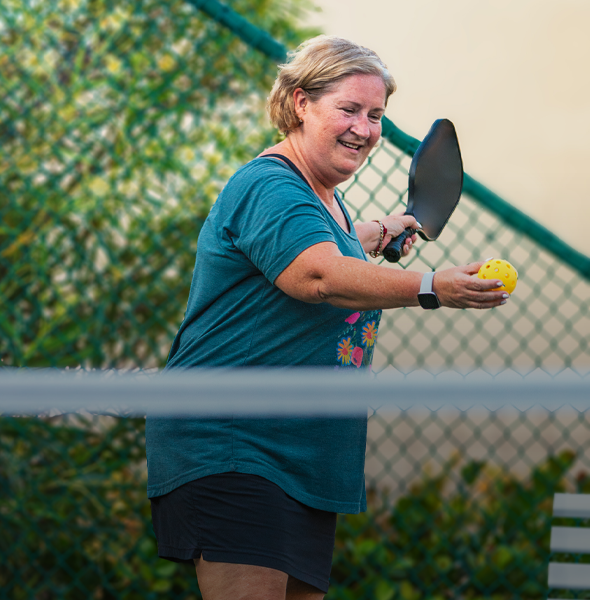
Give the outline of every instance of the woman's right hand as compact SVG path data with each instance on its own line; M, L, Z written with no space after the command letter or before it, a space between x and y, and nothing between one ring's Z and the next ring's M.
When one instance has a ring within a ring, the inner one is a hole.
M475 276L485 261L481 261L462 266L454 267L436 272L433 282L433 290L437 295L442 306L453 308L464 308L487 309L505 304L510 296L504 291L490 291L502 284L501 279L480 279Z

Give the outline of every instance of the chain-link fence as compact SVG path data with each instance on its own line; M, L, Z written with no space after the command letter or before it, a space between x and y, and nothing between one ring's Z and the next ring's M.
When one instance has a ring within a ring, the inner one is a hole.
M4 366L109 368L162 367L186 305L199 228L227 177L275 139L263 109L282 49L273 36L290 48L314 33L300 26L301 3L235 0L228 10L214 1L3 0L0 11L0 353ZM331 599L539 598L544 592L551 493L566 488L590 491L585 441L588 431L587 413L407 411L371 417L367 460L370 506L367 514L340 519ZM143 420L80 417L0 420L0 549L0 599L199 597L191 570L156 558L145 491ZM384 314L375 361L375 370L506 370L590 370L589 272L564 244L540 244L537 224L496 209L471 185L439 241L419 244L403 267L422 271L494 256L509 260L520 272L518 288L506 307L488 312L402 309ZM385 137L362 170L341 188L354 219L368 220L403 206L411 151Z

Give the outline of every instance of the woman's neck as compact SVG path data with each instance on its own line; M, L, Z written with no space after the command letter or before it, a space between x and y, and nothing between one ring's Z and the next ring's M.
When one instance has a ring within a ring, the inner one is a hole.
M285 140L274 146L263 151L261 155L276 153L284 155L292 161L301 171L309 183L316 194L325 205L330 208L334 207L337 203L334 196L335 192L335 187L329 187L319 179L305 159L305 154L294 139L292 132Z

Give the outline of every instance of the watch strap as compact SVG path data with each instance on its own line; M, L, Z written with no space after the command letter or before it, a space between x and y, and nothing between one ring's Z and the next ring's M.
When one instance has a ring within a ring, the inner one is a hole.
M435 273L434 271L425 273L422 278L421 283L419 294L428 293L433 293L433 280Z

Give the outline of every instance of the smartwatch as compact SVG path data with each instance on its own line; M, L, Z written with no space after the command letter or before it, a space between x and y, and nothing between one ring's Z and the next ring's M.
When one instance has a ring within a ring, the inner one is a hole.
M436 293L432 289L435 272L428 272L423 275L420 290L418 294L418 299L421 307L427 310L438 309L441 305Z

